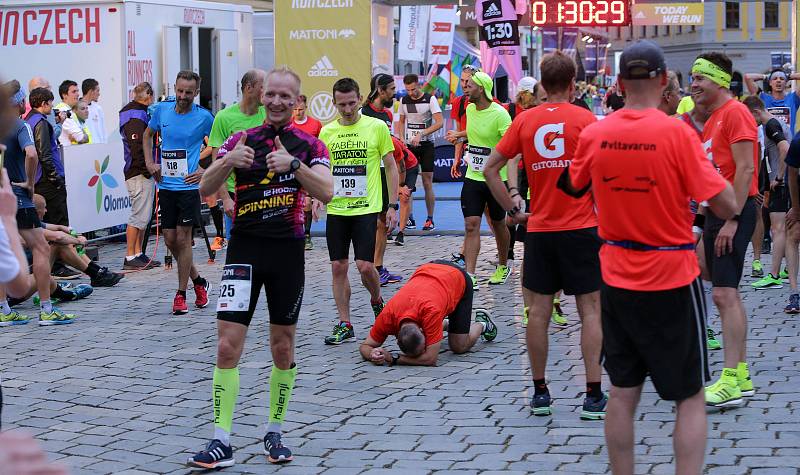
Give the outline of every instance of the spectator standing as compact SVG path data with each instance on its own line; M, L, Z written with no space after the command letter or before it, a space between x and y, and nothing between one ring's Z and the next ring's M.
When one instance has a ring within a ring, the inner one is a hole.
M88 119L85 119L86 123L91 139L91 143L106 143L108 136L106 132L104 120L104 113L102 108L98 102L100 95L100 87L98 81L92 78L88 78L82 82L81 87L83 95L83 100L88 104Z

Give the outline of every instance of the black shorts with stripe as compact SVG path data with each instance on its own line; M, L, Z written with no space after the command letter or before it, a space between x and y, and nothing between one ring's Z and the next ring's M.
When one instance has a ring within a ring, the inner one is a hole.
M660 397L665 400L680 401L697 394L710 378L707 359L706 334L706 310L703 286L699 278L687 286L663 291L634 291L603 285L601 293L603 342L603 364L613 385L619 387L635 387L641 385L649 375Z

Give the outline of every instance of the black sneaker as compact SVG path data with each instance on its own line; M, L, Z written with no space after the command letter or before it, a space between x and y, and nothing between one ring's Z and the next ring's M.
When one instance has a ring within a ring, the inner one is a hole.
M58 264L54 264L53 269L51 274L54 279L59 280L70 280L79 278L81 275L81 273L73 270L63 265Z
M150 257L144 254L140 254L136 259L143 263L148 264L150 268L156 267L160 267L161 266L161 262Z
M372 309L376 319L383 309L385 304L383 298L381 297L380 301L377 303L371 304Z
M158 261L152 260L148 257L144 255L140 255L131 260L124 258L123 265L123 270L144 270L159 266L162 264Z
M552 414L552 410L551 408L552 402L551 397L549 391L539 394L534 394L531 401L530 407L531 413L535 416L548 416Z
M406 227L408 229L416 229L416 223L414 218L413 217L409 217L407 220Z
M233 450L230 446L225 446L219 439L214 439L207 445L206 449L199 452L188 459L186 465L194 470L210 470L233 466L235 462L233 455Z
M270 432L266 434L263 440L264 446L264 450L268 457L269 462L278 464L281 463L286 463L292 461L293 457L291 451L281 443L281 434Z
M124 276L123 274L115 273L110 271L105 267L101 267L96 276L96 277L91 278L91 285L94 287L112 287L118 283Z
M396 236L394 241L395 245L400 246L404 246L404 236L403 232L398 232L398 234Z

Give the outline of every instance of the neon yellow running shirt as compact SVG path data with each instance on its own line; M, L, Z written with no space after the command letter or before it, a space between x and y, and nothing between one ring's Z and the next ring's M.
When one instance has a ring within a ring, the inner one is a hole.
M488 108L483 110L477 110L476 105L471 103L466 107L467 125L467 138L468 142L465 152L465 158L467 166L466 178L478 181L485 181L483 170L490 154L510 126L512 121L509 114L502 105L492 102ZM499 174L503 181L507 181L507 169L504 165Z

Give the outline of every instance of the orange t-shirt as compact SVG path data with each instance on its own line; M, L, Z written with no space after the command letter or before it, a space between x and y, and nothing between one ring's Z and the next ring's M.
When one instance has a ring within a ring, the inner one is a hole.
M398 165L403 162L406 170L416 167L418 165L418 161L416 157L408 148L405 143L392 134L392 141L395 148L393 153L393 157Z
M579 135L584 128L597 120L587 109L564 103L556 104L546 103L519 114L495 149L508 160L513 159L518 153L522 154L531 194L530 210L531 215L527 223L527 232L546 232L582 229L598 226L591 193L579 198L573 198L556 188L558 178L573 159ZM522 190L523 197L528 195Z
M381 345L389 335L397 335L402 321L411 320L417 323L421 328L428 346L441 341L443 337L442 324L444 318L452 313L465 292L466 281L462 271L450 265L429 263L421 266L417 269L406 284L399 289L386 305L377 318L370 332L370 338Z
M310 116L306 116L306 120L301 124L293 120L294 125L298 128L311 135L315 137L319 137L322 125L319 121Z
M732 99L712 113L705 124L703 132L703 144L709 160L713 162L723 176L732 184L736 173L736 168L731 149L731 144L744 141L752 141L753 151L754 175L749 189L748 196L758 195L758 177L759 148L757 126L753 117L745 105L736 100Z
M707 159L696 133L686 124L671 118L656 109L640 110L621 109L605 119L587 127L581 134L579 144L569 170L573 188L580 189L591 183L594 199L597 204L600 237L605 240L632 241L652 246L689 245L695 241L692 232L693 215L689 207L690 198L700 201L708 200L721 192L726 186L725 181ZM648 251L630 250L616 245L604 244L600 252L603 281L611 286L638 291L655 291L673 289L688 285L700 273L694 250L658 250Z

